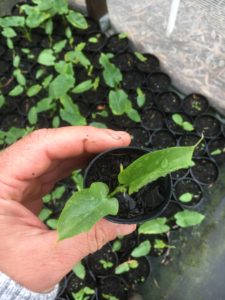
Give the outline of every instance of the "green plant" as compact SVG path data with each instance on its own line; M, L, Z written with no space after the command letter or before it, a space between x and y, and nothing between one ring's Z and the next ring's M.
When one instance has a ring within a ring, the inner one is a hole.
M193 194L188 192L186 193L185 193L179 196L179 200L184 203L190 203L188 202L192 201L193 197Z
M121 241L118 239L117 239L113 242L112 247L112 251L115 252L119 251L121 249L122 245Z
M141 243L135 248L133 250L131 253L131 256L135 258L137 258L148 255L150 253L151 249L151 243L147 240Z
M115 268L115 274L120 275L118 274L122 274L129 271L130 270L135 269L137 268L139 264L138 265L138 261L133 259L134 260L129 260L127 261L122 263Z
M112 262L101 259L99 260L101 261L99 261L101 265L102 265L104 269L112 268L113 267L113 263Z
M192 156L196 146L182 147L173 147L148 153L139 158L118 174L118 181L119 185L110 194L108 186L105 183L99 182L92 183L90 187L74 193L65 206L60 216L58 224L58 229L59 239L64 239L88 230L100 219L108 214L113 215L117 215L119 206L118 201L114 196L114 195L119 192L131 194L138 191L141 188L147 184L176 170L193 166ZM168 231L165 218L159 218L155 226L157 233L160 233ZM147 227L146 223L138 229L140 232ZM161 232L157 232L160 224ZM156 220L148 222L156 222Z
M92 297L91 296L95 294L95 291L92 289L86 286L85 287L78 291L79 292L73 293L72 292L73 299L76 300L88 300Z
M77 277L83 280L85 278L86 274L85 266L81 263L83 262L81 262L77 263L73 268L73 271Z
M194 129L193 125L189 122L184 120L182 116L182 115L175 113L177 114L173 114L172 117L172 119L175 123L176 124L183 128L186 131L193 131Z
M107 300L120 300L118 298L112 295L108 294L102 294L102 297Z

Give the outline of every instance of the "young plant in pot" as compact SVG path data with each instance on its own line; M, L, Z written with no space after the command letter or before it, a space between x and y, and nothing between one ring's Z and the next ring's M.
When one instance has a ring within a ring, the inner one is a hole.
M86 188L73 194L66 204L60 216L58 223L58 232L60 240L71 237L82 232L89 231L96 222L103 217L114 222L131 224L132 223L142 223L147 220L154 218L162 213L170 200L171 190L171 180L168 174L181 168L186 168L193 165L192 156L196 145L188 147L174 147L156 151L150 152L146 150L129 147L117 148L105 152L96 157L90 164L86 171L84 183Z

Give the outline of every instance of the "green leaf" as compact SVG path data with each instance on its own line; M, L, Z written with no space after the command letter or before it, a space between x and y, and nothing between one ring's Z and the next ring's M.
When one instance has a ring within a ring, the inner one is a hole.
M183 129L186 131L193 131L194 129L193 125L189 122L186 121L185 120L182 124Z
M26 133L27 135L27 133L26 129L21 128L11 127L6 134L5 142L9 145L13 143L24 136Z
M115 252L119 251L121 249L122 245L121 241L119 240L115 240L112 245L112 251Z
M102 218L107 215L116 215L118 212L118 203L117 199L113 198L109 198L109 190L106 184L99 182L94 182L90 187L78 192L75 192L67 202L60 216L57 229L60 240L71 237L80 233L89 231L96 222Z
M45 70L41 69L39 69L36 73L35 78L38 79L44 75L45 74Z
M183 119L181 115L179 114L173 114L172 116L172 120L178 125L182 126L183 122Z
M131 256L136 258L148 255L151 249L151 245L149 241L147 240L141 243L131 252Z
M82 262L77 263L72 269L73 271L77 277L83 280L84 279L86 275L86 271L84 265L83 266Z
M7 38L7 47L12 50L14 49L14 45L12 40L9 38Z
M221 149L217 149L213 151L209 154L214 155L218 155L222 154L223 151Z
M24 27L25 23L25 18L21 16L7 16L9 17L0 18L0 27L4 27L2 28L9 27Z
M51 229L56 230L58 222L58 220L56 219L48 219L46 223Z
M28 97L32 97L36 95L41 91L42 87L41 85L37 84L32 86L27 90L27 95Z
M77 170L73 172L71 176L72 181L75 183L76 187L77 190L80 191L84 188L83 185L83 177L81 173L81 170Z
M26 25L30 28L36 28L40 26L40 25L51 17L51 14L46 12L42 12L40 11L35 7L31 9L30 9L29 13L26 19Z
M74 76L74 71L72 63L67 63L64 61L60 61L56 63L54 67L55 67L55 69L59 74L63 74L70 75Z
M50 84L53 78L53 75L52 74L48 75L42 82L42 85L45 90L48 86L49 87Z
M17 70L14 70L13 74L15 77L19 85L24 86L26 85L26 79L24 75L22 73L20 69L15 69Z
M98 128L108 128L104 123L98 122L92 122L88 125L91 126Z
M41 221L43 221L47 220L50 215L52 214L52 210L51 210L47 208L43 208L39 214L39 216L38 216Z
M185 169L190 167L194 165L192 158L196 145L192 146L172 147L164 149L151 152L144 155L139 158L132 163L120 173L118 177L119 183L129 188L129 194L136 192L141 188L147 184L167 175L168 174L181 169Z
M60 200L58 199L62 198L63 194L64 194L66 189L65 186L60 186L56 188L52 191L51 196L52 194L52 199L56 200Z
M87 29L88 27L87 21L86 20L82 14L78 12L72 11L70 11L68 15L66 17L69 23L73 25L76 28L83 29Z
M143 107L144 103L145 105L146 98L145 94L143 92L140 88L137 88L137 103L140 108Z
M53 109L55 106L55 104L51 102L54 100L51 98L47 98L49 97L45 98L39 101L36 105L37 114L38 113L39 113Z
M17 35L14 29L13 29L9 27L5 28L4 28L2 32L2 35L7 38L12 38L16 36L17 36Z
M119 89L115 91L111 90L109 94L109 105L114 115L121 115L125 113L130 107L130 101L129 101L127 93L121 89Z
M126 112L128 117L135 122L141 122L141 118L137 110L136 110L132 108L130 109Z
M148 61L147 60L147 59L142 53L138 52L134 52L135 55L138 59L139 60L142 62Z
M14 89L13 87L13 90L10 91L9 96L15 97L21 95L23 93L24 89L21 85L17 85Z
M5 103L5 97L4 96L0 94L0 109Z
M168 225L166 225L167 219L165 218L158 218L151 220L147 221L140 225L139 230L138 228L138 233L141 234L159 234L164 233L169 231L170 229Z
M186 203L190 202L193 198L193 194L188 192L183 194L179 197L179 199L181 202Z
M119 275L120 274L127 272L131 269L136 269L138 266L138 262L135 260L130 260L125 262L124 262L119 265L115 268L115 274Z
M91 80L87 80L85 81L84 81L77 85L72 91L72 93L79 94L85 92L89 90L93 87L92 81Z
M28 114L28 120L31 125L37 124L38 118L36 107L32 107L29 111Z
M197 225L201 223L204 220L205 216L200 213L199 213L195 211L188 210L184 210L184 211L179 212L175 214L176 224L181 227L184 228Z
M95 37L90 37L88 40L88 42L93 43L97 43L98 41L99 40Z
M46 66L53 66L55 63L56 58L52 49L45 49L39 54L38 59L38 63L39 63Z
M103 67L103 76L105 81L107 85L111 87L115 87L122 81L123 77L121 72L114 64L110 62L109 57L109 56L103 53L102 52L99 61L100 63Z
M74 86L75 80L73 76L65 74L60 74L50 83L49 88L49 96L54 99L58 99L63 96Z
M45 26L45 32L46 34L51 36L53 32L53 22L50 18L46 23Z
M54 128L58 128L60 125L60 120L59 116L55 116L52 121L52 127Z
M124 39L128 37L128 34L123 32L118 35L119 39Z
M67 41L66 39L61 41L60 41L54 44L53 49L55 53L59 53L65 48Z

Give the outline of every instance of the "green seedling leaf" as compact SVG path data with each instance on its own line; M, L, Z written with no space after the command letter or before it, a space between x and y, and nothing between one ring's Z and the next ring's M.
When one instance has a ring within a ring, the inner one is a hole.
M51 194L49 194L45 195L42 199L44 204L45 203L49 203L52 199Z
M190 202L193 198L193 194L188 192L183 194L179 197L179 199L181 202L186 203Z
M67 39L71 39L72 35L73 35L72 32L71 28L69 27L67 27L65 31L65 36L66 34Z
M56 188L55 188L51 194L52 195L52 199L58 200L62 197L65 192L66 189L65 186L60 186Z
M39 63L46 66L53 66L55 63L56 58L52 49L45 49L39 54L38 59L38 63Z
M41 85L37 84L32 86L27 90L27 95L28 97L32 97L36 95L41 91L42 87Z
M80 94L89 90L93 87L92 81L91 80L87 80L85 81L84 81L76 86L72 91L72 93L79 94Z
M186 121L182 123L182 126L185 131L193 131L194 129L193 125L189 122Z
M145 105L146 98L145 94L143 92L140 88L137 88L137 101L138 107L141 107L139 108L143 107L144 103Z
M131 256L135 258L141 257L145 256L149 254L151 249L151 243L147 240L141 243L131 252Z
M181 115L179 114L173 114L172 116L172 120L178 125L182 126L183 122L183 119Z
M73 172L71 176L72 181L76 184L76 188L79 192L80 191L83 189L83 181L84 179L81 173L81 170L77 170Z
M38 27L47 20L51 17L51 14L46 12L42 12L40 11L35 7L31 9L30 8L29 13L26 19L26 25L30 28L36 28ZM25 7L25 6L26 5L22 6Z
M93 90L96 91L99 86L100 80L99 76L98 78L97 76L94 80L93 85Z
M9 28L4 28L2 32L2 35L6 37L7 38L12 38L18 35L16 33L13 28L7 27Z
M0 96L0 109L5 103L5 98L1 93Z
M118 35L119 39L124 39L128 37L128 34L123 32L124 33L121 33Z
M118 212L118 203L117 199L109 197L109 189L106 184L99 182L94 182L90 187L78 192L75 192L67 202L60 216L57 229L60 240L71 237L80 233L89 231L96 222L102 218L107 215L116 215Z
M129 194L136 192L141 188L147 184L167 175L167 174L171 173L180 169L185 169L190 167L194 165L192 158L196 145L192 146L176 147L169 148L151 152L144 155L132 163L119 174L118 179L120 184L123 185L129 189Z
M127 93L123 90L121 89L119 89L115 91L113 90L111 90L109 94L109 105L114 115L121 115L127 112L130 108L130 101L129 101Z
M69 23L75 27L75 28L84 29L84 30L88 28L88 25L86 20L82 14L78 12L72 11L70 11L68 15L66 17Z
M83 266L82 262L77 263L72 269L73 271L77 277L83 280L84 279L86 275L86 271L84 265Z
M17 81L19 85L24 86L26 85L26 79L24 75L22 73L20 69L15 69L17 70L14 70L13 74Z
M52 98L45 98L41 100L36 104L36 109L38 114L39 113L53 109L55 107L55 103L54 105Z
M55 116L52 121L52 127L54 128L58 128L60 125L60 120L59 116Z
M53 26L54 28L53 21L50 19L46 22L45 27L45 33L50 36L52 35L53 31Z
M36 74L35 77L37 79L41 78L45 73L46 72L42 69L39 69Z
M112 262L101 259L99 260L101 261L99 261L101 265L102 265L104 269L112 268L113 267L113 263Z
M60 74L50 83L49 88L49 96L54 99L58 99L63 96L66 95L69 90L74 86L75 80L73 76L65 74Z
M29 110L28 115L28 120L31 125L35 125L36 124L38 120L38 116L37 112L36 107L33 107Z
M64 74L74 76L74 72L72 63L67 63L64 61L60 61L56 63L55 66L54 65L56 71L60 74Z
M12 40L9 38L8 37L6 41L7 43L7 47L12 50L14 49L14 45Z
M75 300L89 300L92 298L88 297L95 294L95 291L92 289L88 287L85 287L83 288L77 292L76 293L72 293L72 295L74 299Z
M46 223L51 229L56 230L58 222L58 220L56 219L48 219Z
M154 243L154 248L157 249L163 249L168 247L168 245L163 242L165 241L158 239L156 239Z
M135 55L138 59L139 60L142 62L148 61L147 60L147 59L142 53L138 52L134 52Z
M98 122L92 122L88 125L91 126L98 128L108 128L104 123Z
M14 68L18 68L20 63L20 56L18 55L16 55L13 60L13 64Z
M217 149L213 151L209 154L214 155L218 155L222 154L223 151L221 149Z
M24 89L21 85L17 85L14 89L10 91L9 96L15 97L21 95L23 93Z
M95 37L90 37L88 40L88 42L93 43L97 43L98 41L99 40Z
M121 249L122 245L121 241L119 240L115 240L112 245L112 251L115 252L119 251Z
M10 145L27 134L27 130L22 128L11 127L7 132L6 134L5 141L7 145Z
M67 43L67 42L66 38L65 40L60 41L54 44L53 49L55 53L60 53L65 47Z
M205 216L200 213L199 213L195 211L188 210L184 210L184 211L179 212L174 216L176 220L176 224L181 227L184 228L197 225L201 223L204 220Z
M6 28L7 27L24 27L25 23L25 18L20 16L7 16L9 17L0 18L0 27Z
M53 78L53 75L51 74L49 75L43 80L42 85L44 89L48 88Z
M128 111L126 112L128 117L135 122L139 123L140 121L141 123L141 118L137 110L136 110L132 108L128 109L130 110L126 110Z
M71 62L75 64L80 64L86 68L87 69L91 64L89 59L85 56L83 52L82 52L86 45L85 43L81 43L76 46L74 51L68 51L65 55L65 61L67 62Z
M99 62L103 67L103 76L105 81L107 85L113 88L113 87L117 87L118 84L122 81L123 77L121 71L112 63L110 61L111 56L107 55L108 54L101 53L100 60L99 58Z
M168 225L166 225L167 219L165 218L158 218L151 220L147 221L140 225L139 229L138 230L139 234L159 234L164 233L169 231L170 229Z
M138 266L138 262L135 260L130 260L128 261L127 261L123 263L122 263L115 268L115 274L120 275L118 274L122 274L129 271L131 269L136 269Z
M52 210L51 210L47 208L43 208L40 213L38 217L39 217L40 220L44 222L45 221L47 220L52 213Z
M110 300L120 300L118 298L110 294L105 294L103 293L102 295L103 299Z

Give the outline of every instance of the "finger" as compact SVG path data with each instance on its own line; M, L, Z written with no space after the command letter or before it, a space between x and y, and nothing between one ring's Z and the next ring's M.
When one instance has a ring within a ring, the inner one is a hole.
M2 152L0 156L0 168L4 170L4 175L0 175L0 181L5 182L5 178L9 175L15 179L20 181L23 180L29 180L38 177L46 172L53 162L57 160L62 160L70 158L74 158L83 154L89 154L98 153L112 147L127 146L130 142L130 136L124 132L118 132L107 129L102 129L86 126L72 126L53 129L42 129L34 132L19 141ZM14 184L11 180L10 184Z

